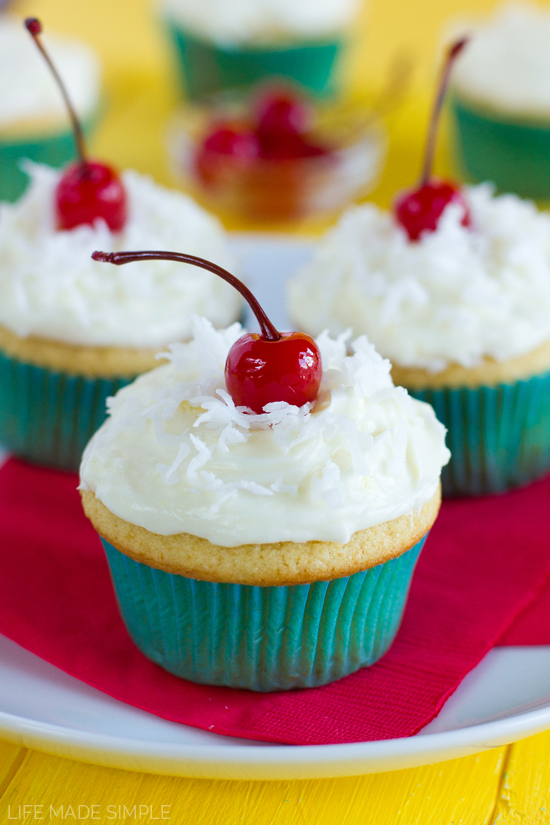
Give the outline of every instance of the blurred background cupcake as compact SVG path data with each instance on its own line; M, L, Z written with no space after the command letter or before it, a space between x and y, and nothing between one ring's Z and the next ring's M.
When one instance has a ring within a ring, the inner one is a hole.
M116 249L122 246L153 248L181 248L202 256L211 256L224 266L235 265L221 224L185 195L159 187L150 178L128 171L121 176L127 199L127 216L124 225L114 233L102 219L63 230L56 224L55 195L62 173L45 166L26 166L32 185L18 203L0 205L0 443L15 455L49 466L76 470L86 443L106 416L106 399L139 374L157 365L155 355L173 340L185 340L190 334L189 312L199 312L221 327L239 318L241 305L238 294L215 276L165 261L149 262L137 266L130 272L102 266L90 258L97 248Z
M11 14L0 14L0 200L14 201L22 194L28 182L28 177L21 168L19 161L24 158L58 167L75 157L74 140L60 93L53 79L45 69L43 61L24 28L22 19ZM95 54L87 45L71 38L47 34L46 41L61 74L66 78L69 91L86 130L91 128L99 116L100 96L100 66Z
M534 204L510 194L495 197L491 183L467 189L452 182L439 180L431 175L437 124L453 62L469 49L469 42L463 38L452 45L443 64L429 127L424 163L418 186L399 195L389 213L367 204L346 212L337 226L324 237L312 261L290 284L290 313L299 327L314 335L326 328L335 333L351 327L355 334L364 333L393 365L393 379L417 397L432 404L448 431L447 442L453 457L441 476L445 495L476 495L502 491L529 482L550 470L550 216L538 212Z
M463 192L472 225L463 226L464 210L460 204L448 204L436 230L412 241L395 215L366 204L347 211L336 228L327 233L312 261L290 284L290 313L300 328L314 335L327 327L334 335L349 327L357 334L366 334L383 356L392 360L394 382L406 387L416 397L431 403L448 430L447 443L453 457L441 476L445 495L475 495L502 491L528 482L550 470L550 217L512 195L494 197L487 184Z
M316 95L325 96L334 92L338 84L337 71L339 59L348 39L350 26L359 10L361 0L235 0L229 3L224 0L162 0L161 9L174 47L183 88L189 97L198 98L224 89L245 88L267 77L282 77L290 79Z
M550 8L526 4L513 3L499 6L485 23L477 22L464 28L472 35L470 46L458 60L453 78L451 104L457 160L466 179L475 182L486 180L494 182L499 190L514 192L533 199L550 199Z

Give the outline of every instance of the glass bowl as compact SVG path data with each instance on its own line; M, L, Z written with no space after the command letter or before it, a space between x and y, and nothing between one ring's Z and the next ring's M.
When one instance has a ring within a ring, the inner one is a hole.
M234 215L252 222L290 221L338 211L355 199L364 197L372 190L380 173L386 150L386 135L380 121L365 115L365 109L327 104L318 111L318 127L315 134L321 144L330 148L328 153L310 157L277 159L257 157L247 158L215 153L209 155L208 170L199 160L199 151L213 117L213 107L186 106L178 112L170 126L169 149L173 170L178 181L199 200L214 211ZM235 108L229 114L235 115Z

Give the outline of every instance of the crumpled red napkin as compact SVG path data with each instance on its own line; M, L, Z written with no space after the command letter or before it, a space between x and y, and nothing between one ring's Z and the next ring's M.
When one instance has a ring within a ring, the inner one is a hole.
M197 685L178 679L150 662L134 647L120 619L100 541L81 511L76 476L39 468L11 459L0 471L0 632L59 668L110 695L166 719L232 736L291 744L330 744L407 736L416 733L433 718L464 677L499 639L520 644L522 631L529 640L550 642L549 613L543 608L550 603L550 478L504 496L446 502L420 557L401 629L391 649L379 663L323 688L267 694ZM543 607L534 606L540 594Z

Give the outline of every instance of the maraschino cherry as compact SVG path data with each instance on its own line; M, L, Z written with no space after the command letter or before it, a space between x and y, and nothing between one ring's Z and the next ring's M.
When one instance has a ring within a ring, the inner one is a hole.
M294 160L331 155L331 150L310 136L315 111L309 102L286 87L277 86L265 89L251 101L251 112L240 120L217 120L211 125L198 150L196 160L198 172L205 184L215 182L219 169L219 158L230 159L241 168L250 168L258 160Z
M158 251L136 251L109 253L97 251L92 254L93 260L120 265L141 260L168 260L190 264L207 270L217 275L237 289L246 300L257 318L262 333L245 333L230 347L225 366L225 376L227 389L236 406L246 407L258 414L262 413L266 404L283 401L299 407L316 400L322 377L322 366L320 352L314 340L304 333L296 332L280 333L271 322L253 294L239 279L221 267L209 261L189 254Z
M42 31L41 22L35 18L27 18L24 23L46 61L60 89L72 123L78 157L78 161L67 168L63 174L56 189L55 202L58 229L67 230L85 224L92 224L99 218L103 219L113 232L120 231L125 225L127 214L127 203L126 192L116 171L111 167L103 163L87 159L82 128L63 82L39 37Z
M453 63L468 41L466 37L454 43L449 50L442 70L430 121L423 168L419 185L416 189L406 192L395 203L395 214L399 223L406 231L411 241L416 241L426 232L436 231L441 216L448 205L453 202L463 208L462 226L470 226L471 220L467 204L459 187L452 182L433 180L431 176L438 122Z

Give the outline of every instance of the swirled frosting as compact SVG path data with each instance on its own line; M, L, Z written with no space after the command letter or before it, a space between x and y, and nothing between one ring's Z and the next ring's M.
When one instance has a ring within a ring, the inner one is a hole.
M164 0L163 7L168 15L187 29L199 36L223 43L233 44L262 43L270 44L291 39L317 39L341 33L352 20L358 10L361 0L273 0L233 0L229 3L224 0Z
M461 30L473 33L471 41L457 61L453 73L452 84L459 94L484 106L519 116L550 117L550 85L547 80L550 75L550 13L548 9L523 2L502 4L496 11L493 17L484 24L475 23L463 26Z
M92 226L81 226L69 231L56 231L53 203L55 187L61 173L48 167L27 164L33 183L17 204L0 204L0 323L22 338L32 335L80 345L140 347L163 347L170 341L185 339L190 333L189 314L195 312L208 316L216 326L226 326L239 316L241 300L237 292L215 275L189 265L163 261L150 261L118 268L91 260L93 250L160 249L182 251L208 258L230 269L235 268L220 221L197 206L188 196L158 186L150 178L128 170L122 176L129 203L129 216L123 231L114 235L101 219Z
M266 406L264 414L257 415L235 407L224 385L224 365L229 348L242 332L238 324L217 333L205 319L194 319L194 338L187 344L171 344L167 364L144 375L118 393L110 403L110 416L88 445L81 466L81 487L92 490L109 510L125 520L162 535L187 532L223 546L284 541L324 540L345 543L355 531L376 525L421 508L436 492L441 469L450 456L444 444L445 431L430 406L411 398L404 389L392 386L389 362L382 359L363 336L350 345L354 355L346 355L346 335L334 340L324 333L318 340L325 371L317 403L298 408L281 401Z
M0 128L27 120L34 121L41 118L59 118L67 132L70 127L65 106L58 88L53 78L20 18L5 14L0 17ZM53 60L68 89L69 95L76 109L82 117L89 116L97 105L100 87L100 72L99 63L93 52L83 43L46 32L43 37Z
M485 356L501 361L529 352L550 338L550 216L538 212L533 204L513 195L493 196L491 185L485 184L464 191L472 219L471 229L461 225L462 209L454 204L446 208L436 232L424 234L418 242L410 242L392 214L367 204L350 209L322 240L313 258L291 282L289 294L291 318L304 330L315 335L325 328L336 334L349 327L357 334L366 334L383 356L404 367L421 367L438 373L453 362L468 367L477 366Z

